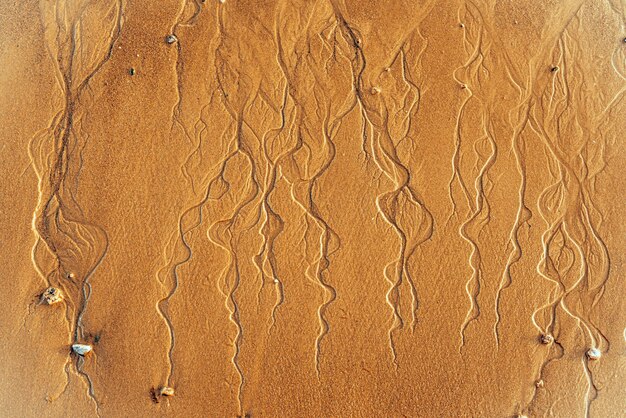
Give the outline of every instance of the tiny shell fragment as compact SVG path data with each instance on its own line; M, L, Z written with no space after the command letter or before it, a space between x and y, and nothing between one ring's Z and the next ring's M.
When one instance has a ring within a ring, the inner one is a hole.
M42 295L42 301L46 302L49 305L51 305L62 301L62 297L61 292L60 290L54 287L49 287Z
M82 344L73 344L72 346L72 350L77 354L81 356L83 356L88 353L93 349L90 345Z
M590 349L589 349L586 354L589 359L594 360L598 359L600 358L602 354L600 350L594 347Z
M552 335L548 334L545 334L541 336L541 343L544 344L551 344L553 341L554 343L554 338Z
M164 386L160 388L159 393L160 396L174 396L174 392L175 393L173 388Z

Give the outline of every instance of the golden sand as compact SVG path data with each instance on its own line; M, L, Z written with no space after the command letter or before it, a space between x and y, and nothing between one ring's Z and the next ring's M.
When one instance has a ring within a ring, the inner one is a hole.
M0 415L8 417L513 417L620 417L626 412L626 288L621 271L626 259L626 147L626 4L622 1L256 1L35 0L3 3L0 19L2 69L0 76L2 289L0 303Z

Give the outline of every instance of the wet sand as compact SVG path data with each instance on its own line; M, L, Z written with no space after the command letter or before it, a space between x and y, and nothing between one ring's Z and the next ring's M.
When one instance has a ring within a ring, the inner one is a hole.
M511 2L454 1L385 2L363 1L28 1L3 4L0 85L2 270L0 415L10 417L123 416L228 417L618 417L626 414L626 286L621 272L626 261L625 180L626 3L617 1ZM91 351L79 355L71 344L89 345Z

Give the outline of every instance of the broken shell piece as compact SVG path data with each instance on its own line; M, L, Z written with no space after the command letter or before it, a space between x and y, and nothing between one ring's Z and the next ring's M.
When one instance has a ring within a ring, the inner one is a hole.
M62 297L61 292L60 290L54 287L49 287L42 295L42 301L44 301L48 304L51 305L62 301Z
M175 35L170 35L166 36L165 40L167 44L172 44L178 41L177 37Z
M535 382L535 386L538 388L543 388L544 386L544 381L540 379Z
M92 351L92 347L90 345L82 344L73 344L72 346L72 350L77 354L81 356L83 356Z
M600 358L602 354L600 350L594 347L590 349L589 349L586 354L589 359L594 360L598 359Z
M553 341L554 343L554 338L552 335L548 334L543 334L540 339L541 343L547 345L552 343Z
M162 396L167 396L169 397L174 396L175 392L173 388L171 387L164 386L159 389L159 395Z

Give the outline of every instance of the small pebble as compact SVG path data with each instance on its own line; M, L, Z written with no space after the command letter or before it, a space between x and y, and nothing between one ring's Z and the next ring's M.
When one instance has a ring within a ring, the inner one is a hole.
M461 84L460 88L462 89L466 89L467 87L465 84Z
M41 299L49 305L51 305L62 301L63 298L60 290L54 287L50 287L42 294Z
M538 380L537 382L536 380L535 386L538 388L543 388L544 386L544 381L542 380Z
M74 279L76 277L74 273L70 272L67 274L67 278L70 279Z
M167 44L172 44L178 41L177 37L174 35L170 35L166 36L165 40Z
M466 27L465 26L463 23L459 23L459 27L462 28Z
M274 279L273 281L276 285L277 283L278 285L279 281L278 279Z
M554 342L554 338L552 335L548 334L543 334L540 339L541 343L546 345L550 344Z
M602 354L600 350L594 347L590 349L589 349L586 354L588 358L592 360L596 360L600 358Z
M132 76L134 76L136 74L136 70L134 68L130 68L129 70L129 74Z
M77 354L81 356L83 356L92 351L92 347L90 345L82 344L73 344L71 347L73 351Z
M159 389L159 395L161 396L165 396L169 397L174 396L175 392L173 388L171 387L164 386Z
M559 69L559 67L557 66L555 66L551 68L551 72L557 72Z
M373 95L380 93L380 88L376 87L372 87L371 92L372 96Z

